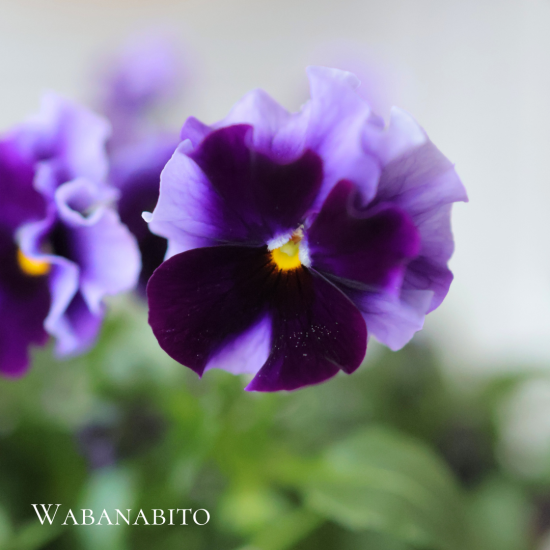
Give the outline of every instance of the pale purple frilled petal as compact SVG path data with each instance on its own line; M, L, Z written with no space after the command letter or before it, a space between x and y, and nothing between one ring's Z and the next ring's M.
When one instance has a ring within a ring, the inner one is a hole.
M467 200L466 192L451 162L430 142L425 133L410 115L394 107L391 114L389 126L382 130L373 126L367 126L364 136L364 147L374 152L379 157L383 167L376 196L370 206L383 202L391 202L410 214L421 236L421 248L417 258L409 264L405 273L399 303L390 303L387 299L363 297L361 308L374 335L381 341L393 349L398 349L408 342L414 333L422 327L424 316L440 305L448 291L452 280L452 274L446 265L454 250L454 244L450 222L451 207L454 202Z
M32 157L38 169L41 163L47 162L47 174L39 177L35 185L41 192L53 195L58 184L82 176L99 184L105 181L108 169L108 161L105 151L105 143L110 134L110 127L107 121L88 110L53 93L49 93L44 95L39 113L16 128L11 134L21 151Z

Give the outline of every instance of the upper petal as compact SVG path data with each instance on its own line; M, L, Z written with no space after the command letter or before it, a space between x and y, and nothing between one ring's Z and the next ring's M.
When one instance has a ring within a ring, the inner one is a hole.
M363 147L363 135L365 126L373 117L370 107L357 92L360 82L354 75L345 71L323 67L307 67L311 93L311 100L308 105L309 112L306 145L320 155L324 164L324 177L323 184L315 205L319 208L336 183L345 178L356 185L365 203L375 195L377 181L380 173L379 159Z
M40 112L13 130L10 136L18 142L19 146L37 162L48 162L53 164L57 178L57 184L79 177L85 177L98 182L103 181L107 174L108 163L105 146L110 133L110 126L108 122L85 108L53 93L44 94Z
M161 192L159 202L152 217L151 228L156 233L182 243L179 252L192 247L222 242L243 243L259 246L280 235L296 229L303 220L306 212L316 197L322 177L322 164L317 155L307 150L301 157L291 163L281 164L256 151L251 143L253 130L250 126L238 125L219 129L208 135L197 149L191 152L189 142L184 142L169 162L161 177Z

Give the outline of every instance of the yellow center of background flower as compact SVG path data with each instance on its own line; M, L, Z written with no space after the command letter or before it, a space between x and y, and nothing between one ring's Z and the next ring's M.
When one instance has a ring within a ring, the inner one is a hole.
M32 259L24 255L22 251L18 248L17 255L17 260L20 267L23 272L28 275L33 276L41 276L45 275L49 272L51 267L49 263L45 261Z
M295 269L301 266L301 262L299 256L299 249L300 251L299 243L301 239L299 236L295 235L286 243L280 247L275 249L271 252L273 261L282 270L290 270Z

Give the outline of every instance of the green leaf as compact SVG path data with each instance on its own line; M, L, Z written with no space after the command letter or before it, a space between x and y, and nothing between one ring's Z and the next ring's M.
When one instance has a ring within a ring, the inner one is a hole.
M7 545L2 547L8 550L37 550L44 547L48 543L52 541L60 535L62 531L60 527L46 524L42 525L36 519L22 526L17 532Z
M516 482L499 475L493 475L484 482L477 490L473 496L468 512L472 526L471 530L474 535L475 550L526 550L529 546L530 533L533 515L525 489Z
M240 550L287 550L293 547L300 541L307 536L323 522L323 518L312 512L305 510L295 510L274 519L272 523L255 535L250 545Z
M305 500L309 508L346 527L357 530L367 529L388 533L406 542L426 548L453 550L466 548L464 514L461 495L447 469L437 456L419 442L399 433L379 428L368 428L329 448L322 457L320 463L305 480Z

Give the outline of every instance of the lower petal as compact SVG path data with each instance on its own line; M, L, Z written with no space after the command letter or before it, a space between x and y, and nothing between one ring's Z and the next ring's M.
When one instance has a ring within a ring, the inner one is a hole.
M269 391L292 390L322 382L334 376L341 370L349 374L359 367L366 353L367 331L365 322L360 312L351 301L335 286L313 270L299 269L288 272L284 291L279 294L273 304L273 340L271 353L266 363L247 387L247 391Z
M360 312L341 291L316 272L304 268L281 272L272 261L266 247L256 248L220 246L192 250L176 255L162 264L153 275L148 283L149 322L162 348L173 358L201 375L207 369L217 367L236 373L258 373L247 389L259 391L290 390L321 382L333 376L341 369L348 373L353 372L363 360L366 349L366 325Z

